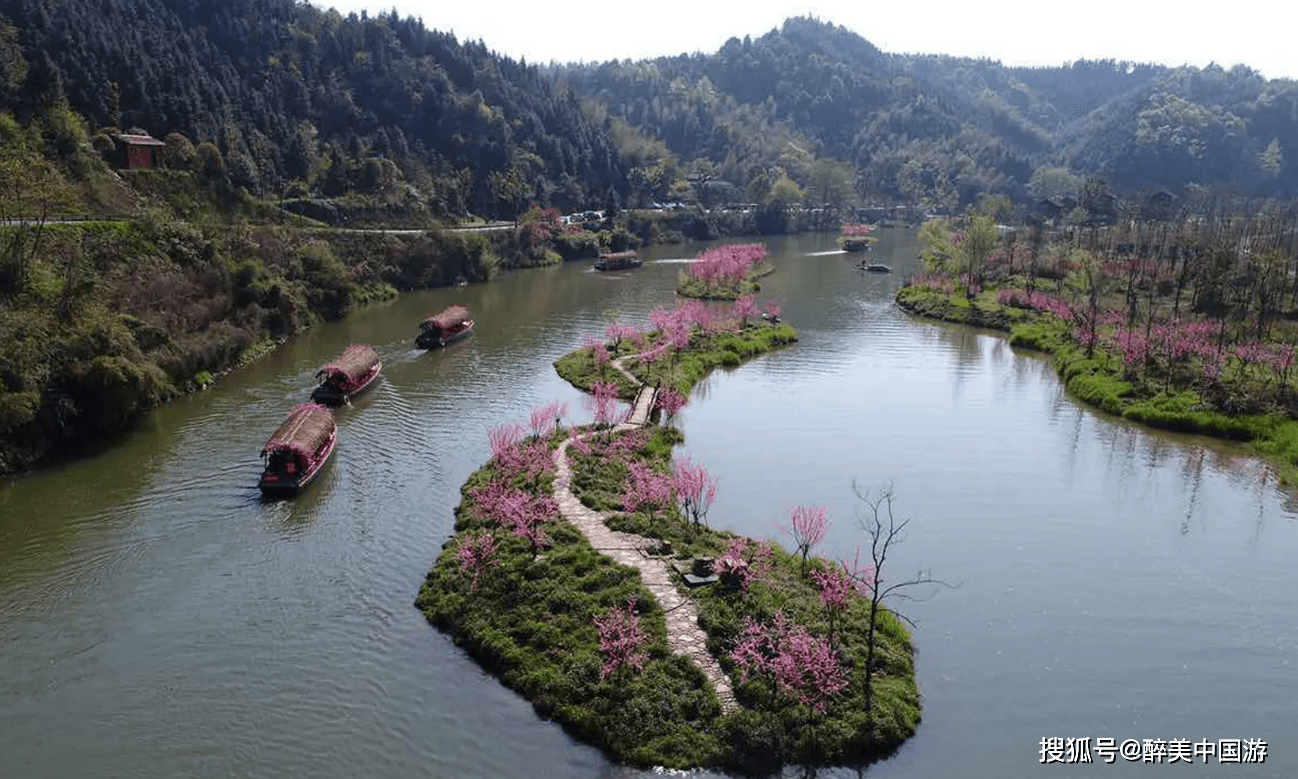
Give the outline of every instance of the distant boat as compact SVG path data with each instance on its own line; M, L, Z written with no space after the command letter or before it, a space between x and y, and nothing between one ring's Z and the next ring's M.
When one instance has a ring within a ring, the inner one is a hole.
M322 367L315 376L321 381L312 394L312 400L318 403L335 406L349 402L351 398L369 388L377 380L382 364L373 348L363 345L351 345L334 361Z
M885 264L879 263L863 264L859 266L863 271L878 273L891 273L892 271L891 267Z
M428 349L443 347L452 342L468 335L475 326L474 320L469 317L467 308L460 305L453 305L436 315L428 318L421 324L421 331L416 339L416 345L421 348Z
M261 457L266 461L258 487L267 495L294 495L314 481L333 453L336 445L337 429L333 413L324 406L312 403L304 403L296 407L285 422L273 433L261 450Z
M868 224L844 224L841 228L841 234L837 240L844 251L851 252L861 252L868 251L873 243L878 240L870 234L875 226Z
M594 269L602 271L623 270L641 266L643 261L638 258L637 253L633 250L616 253L602 253L599 260L594 265Z
M872 244L878 240L871 236L840 236L839 241L840 245L845 252L864 252L870 250Z

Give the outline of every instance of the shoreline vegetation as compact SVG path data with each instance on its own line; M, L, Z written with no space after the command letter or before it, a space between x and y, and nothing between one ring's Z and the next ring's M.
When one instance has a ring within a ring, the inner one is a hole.
M1011 345L1048 354L1070 394L1101 411L1157 428L1243 442L1277 466L1282 485L1298 482L1298 396L1292 384L1296 327L1275 288L1286 260L1276 249L1239 257L1215 246L1239 241L1229 233L1207 236L1150 225L1079 232L1070 239L1046 244L1038 233L999 242L989 217L971 213L962 232L933 220L920 229L928 273L910 279L895 297L899 307L923 317L1007 332Z
M590 394L591 425L564 427L567 408L557 403L533 409L529 426L507 425L489 432L493 457L464 484L452 539L447 542L418 595L418 608L491 672L531 701L536 711L625 764L682 769L710 766L765 773L787 763L858 765L887 755L915 731L921 715L910 636L891 612L881 611L875 623L873 664L868 675L870 587L879 582L870 569L807 555L829 524L823 509L798 508L789 522L798 552L710 528L706 522L717 484L702 465L671 453L685 438L672 424L693 385L719 365L735 365L797 339L795 331L773 314L753 322L755 302L741 297L725 318L695 300L650 315L655 328L646 334L620 322L609 325L607 342L594 339L555 362L560 375ZM643 381L658 386L655 424L630 424L617 399L634 397ZM667 614L660 600L663 596L679 602Z

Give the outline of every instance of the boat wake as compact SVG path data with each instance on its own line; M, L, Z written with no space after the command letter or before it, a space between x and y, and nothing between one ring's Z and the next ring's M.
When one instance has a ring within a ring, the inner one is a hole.
M808 253L803 256L825 256L846 254L847 252L842 249L837 249L833 250L830 250Z

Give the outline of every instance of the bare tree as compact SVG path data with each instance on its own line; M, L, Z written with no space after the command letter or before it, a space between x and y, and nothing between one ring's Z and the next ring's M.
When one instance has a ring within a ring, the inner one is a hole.
M895 496L892 484L886 484L875 493L864 493L855 479L852 485L854 494L868 507L868 512L857 511L857 521L870 538L870 566L863 569L856 564L849 570L853 580L869 595L870 604L865 682L865 709L868 714L872 709L874 660L876 651L876 631L879 614L886 600L918 600L907 591L917 586L930 585L950 587L954 586L934 578L929 571L919 571L914 576L893 580L884 578L884 569L893 546L904 538L904 532L911 520L907 518L897 519L893 511ZM893 614L914 628L915 622L893 608Z

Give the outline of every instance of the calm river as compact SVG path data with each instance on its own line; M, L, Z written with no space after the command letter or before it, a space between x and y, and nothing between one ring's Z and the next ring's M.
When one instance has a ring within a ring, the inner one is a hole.
M412 606L422 579L450 533L461 482L488 457L487 428L526 418L531 406L559 398L584 419L580 395L556 377L550 362L617 316L642 325L653 306L672 303L673 277L701 246L653 248L639 271L599 275L586 262L512 274L486 285L415 293L311 332L209 390L151 414L137 430L102 454L0 483L0 777L301 777L350 779L639 776L575 742L478 668ZM758 536L777 536L788 506L828 505L834 524L823 551L841 558L861 542L851 485L894 484L899 512L914 520L885 577L925 569L956 586L898 605L914 619L924 716L918 734L891 759L867 769L870 777L1298 776L1298 529L1294 507L1266 467L1227 445L1142 430L1082 408L1065 395L1050 365L992 335L915 320L892 305L894 290L914 267L914 234L886 230L873 258L895 264L892 276L856 273L827 234L768 240L779 270L763 282L802 336L800 344L706 381L684 413L685 449L720 478L711 524ZM356 341L375 345L386 366L380 386L340 413L339 453L321 480L296 502L262 503L256 489L260 445L294 405L308 398L317 366ZM1266 763L1150 766L1137 762L1041 765L1044 737L1185 740L1263 739ZM441 353L413 349L418 321L454 301L468 305L480 323L475 336Z

